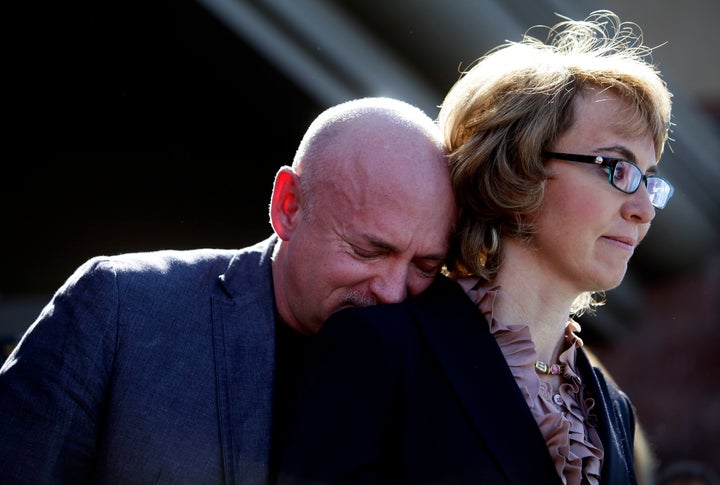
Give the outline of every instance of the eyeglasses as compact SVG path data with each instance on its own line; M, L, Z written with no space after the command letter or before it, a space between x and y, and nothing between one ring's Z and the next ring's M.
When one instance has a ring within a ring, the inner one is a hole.
M675 191L673 187L665 178L654 175L645 175L637 165L627 160L598 156L548 152L543 152L543 156L561 160L598 165L607 170L609 183L615 188L627 194L631 194L637 191L641 183L644 183L648 191L651 203L655 208L663 209Z

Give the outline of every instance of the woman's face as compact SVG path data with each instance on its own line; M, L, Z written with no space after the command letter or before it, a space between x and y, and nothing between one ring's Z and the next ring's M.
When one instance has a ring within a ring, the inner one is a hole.
M600 291L608 290L620 284L627 270L627 264L635 248L646 235L655 212L644 184L633 194L623 193L609 184L607 171L597 165L552 159L547 162L550 174L543 203L535 221L537 233L534 239L544 274L561 284L566 284L569 292ZM621 123L631 115L631 107L611 91L591 90L574 101L575 122L548 150L555 152L620 158L634 162L644 174L655 169L656 155L652 138L649 134L640 136L627 134Z

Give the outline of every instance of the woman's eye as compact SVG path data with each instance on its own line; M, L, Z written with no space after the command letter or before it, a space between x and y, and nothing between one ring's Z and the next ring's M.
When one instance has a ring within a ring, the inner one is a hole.
M627 177L627 168L626 168L624 163L621 162L616 165L614 170L614 174L613 175L615 180L619 182L625 180Z

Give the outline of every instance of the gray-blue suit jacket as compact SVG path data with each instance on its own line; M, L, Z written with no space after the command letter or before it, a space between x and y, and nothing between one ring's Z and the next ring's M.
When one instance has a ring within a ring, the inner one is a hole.
M270 260L275 236L242 251L210 249L150 252L93 258L81 266L56 293L0 370L0 483L62 484L67 483L171 483L176 484L263 483L267 476L271 431L274 355L275 310Z

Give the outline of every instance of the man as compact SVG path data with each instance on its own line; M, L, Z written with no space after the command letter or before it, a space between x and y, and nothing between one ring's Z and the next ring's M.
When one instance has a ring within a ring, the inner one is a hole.
M324 112L311 124L297 151L292 167L282 167L277 174L270 203L271 238L239 251L206 249L141 253L93 258L80 267L57 292L0 369L0 470L10 483L263 483L269 476L273 415L280 427L284 421L284 406L303 347L302 335L312 335L332 313L344 307L396 302L416 295L427 288L443 263L455 210L442 143L435 123L417 108L389 98L367 98L343 103Z

